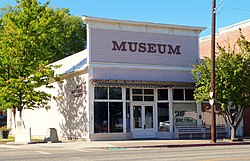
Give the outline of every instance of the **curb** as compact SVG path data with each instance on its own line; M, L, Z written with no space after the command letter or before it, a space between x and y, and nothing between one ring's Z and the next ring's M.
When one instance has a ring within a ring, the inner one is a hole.
M250 142L239 142L235 143L212 143L196 144L179 144L173 145L175 144L167 145L150 145L134 146L129 146L113 147L108 147L104 149L125 149L142 148L171 148L188 147L192 147L209 146L225 146L242 145L250 145Z

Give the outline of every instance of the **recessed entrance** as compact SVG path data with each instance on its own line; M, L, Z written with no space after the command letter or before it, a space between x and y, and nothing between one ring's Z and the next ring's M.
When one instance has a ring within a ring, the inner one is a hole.
M154 138L155 136L155 109L153 105L133 105L132 108L132 112L133 134L133 138Z

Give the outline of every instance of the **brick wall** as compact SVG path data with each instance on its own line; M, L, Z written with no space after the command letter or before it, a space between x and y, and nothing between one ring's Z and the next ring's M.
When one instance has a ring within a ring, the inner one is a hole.
M217 42L220 46L228 48L228 43L229 43L231 47L235 49L237 51L239 48L236 43L240 35L239 28L243 29L242 30L243 35L246 36L247 39L250 40L250 20L249 20L237 24L220 29L219 28L219 32L216 35L216 52L217 50ZM200 58L209 57L210 57L211 53L211 37L209 36L210 37L201 38L200 41Z

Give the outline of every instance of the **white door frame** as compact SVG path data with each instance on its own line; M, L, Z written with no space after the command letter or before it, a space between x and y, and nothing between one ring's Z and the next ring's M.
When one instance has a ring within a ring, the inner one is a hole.
M133 138L155 138L156 136L156 112L155 103L147 102L140 102L136 103L134 102L132 103L131 104L131 109L130 107L131 113L131 129L133 134ZM146 120L145 113L145 107L147 107L148 106L152 106L153 110L153 122L152 124L153 128L147 128L146 123L145 125ZM141 112L141 127L139 128L135 128L134 123L134 107L136 106L140 106L142 111Z

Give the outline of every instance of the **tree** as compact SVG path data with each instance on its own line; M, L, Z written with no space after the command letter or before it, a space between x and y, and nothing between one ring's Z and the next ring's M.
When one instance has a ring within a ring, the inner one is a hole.
M223 115L225 120L229 125L231 129L231 140L234 140L236 137L236 131L243 117L244 109L250 105L250 43L246 39L242 34L238 39L237 44L241 50L236 51L228 45L227 49L218 45L218 55L216 58L216 65L215 69L216 73L216 78L215 82L216 90L216 102L221 104ZM196 83L196 87L194 96L197 102L206 101L210 99L209 94L211 87L210 81L211 61L209 58L205 58L204 60L196 64L192 72L194 76Z
M18 1L15 7L9 6L1 9L2 13L0 19L0 102L0 110L5 110L9 108L13 109L14 115L17 108L20 112L25 108L49 108L48 101L51 97L49 93L39 90L39 87L44 86L52 88L49 84L52 79L58 81L59 77L55 76L53 69L59 67L50 65L48 64L54 61L65 57L81 50L85 48L85 28L80 18L69 15L69 11L66 9L55 9L48 7L49 2L42 5L35 0L22 0Z
M11 25L11 32L15 35L10 42L14 39L18 38L19 41L26 42L25 47L23 44L23 47L36 49L34 53L50 63L61 59L67 56L71 55L84 49L86 45L86 27L80 17L73 16L69 14L69 10L64 8L62 9L52 8L48 6L49 2L42 5L36 0L23 0L19 1L17 0L17 6L7 6L1 9L0 17L1 17L0 23L4 18L5 22L1 23L1 26L5 26L5 30L6 28Z

